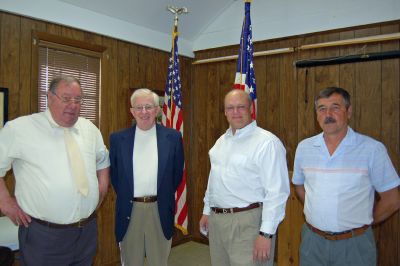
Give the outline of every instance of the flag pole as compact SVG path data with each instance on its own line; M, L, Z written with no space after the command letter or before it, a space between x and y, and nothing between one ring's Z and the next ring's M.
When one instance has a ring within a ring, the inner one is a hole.
M185 7L184 7L167 6L167 10L174 14L174 24L172 36L172 47L171 52L173 63L174 66L175 64L175 38L179 35L178 28L179 15L183 14L187 14L189 12L187 8ZM171 111L172 109L173 101L171 101L169 111L167 116L169 123L165 126L169 127L172 127L172 115ZM171 98L174 92L173 87L174 89L174 80L172 80L171 93L170 92Z
M244 19L242 25L242 30L239 42L240 46L238 54L237 66L233 88L238 89L244 90L248 92L252 100L252 117L255 121L256 115L256 104L257 100L254 68L253 59L253 54L252 31L251 21L250 14L251 0L244 0L245 14Z
M241 38L241 42L242 42L240 46L242 48L240 52L243 55L240 58L241 69L240 76L240 81L241 85L243 83L242 79L243 59L244 55L243 57L244 50L243 46L244 40L244 30L242 30ZM246 23L246 18L247 14L245 12L245 15L243 21L242 29L245 29ZM244 0L244 3L250 3L251 5L252 0Z
M172 35L172 46L168 64L168 69L163 108L162 121L162 125L179 131L183 138L183 116L182 95L179 66L178 43L178 25L179 15L188 13L187 7L182 7L180 8L168 5L167 10L174 14L174 23ZM174 221L175 227L179 229L184 235L188 235L188 215L186 177L186 168L184 164L183 168L182 179L175 193L175 212Z

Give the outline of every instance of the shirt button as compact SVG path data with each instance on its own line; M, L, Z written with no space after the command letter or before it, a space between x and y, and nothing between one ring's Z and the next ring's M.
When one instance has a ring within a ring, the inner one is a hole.
M133 200L130 200L131 205L133 202Z
M129 220L131 218L129 216L125 218Z

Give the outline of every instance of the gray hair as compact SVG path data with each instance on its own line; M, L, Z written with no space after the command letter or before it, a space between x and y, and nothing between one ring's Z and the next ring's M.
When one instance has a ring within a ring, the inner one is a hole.
M347 110L350 107L351 103L350 99L350 95L345 89L338 87L327 87L319 92L315 99L315 108L319 107L317 105L318 100L322 98L328 98L333 94L338 94L342 96L345 102L345 106Z
M152 96L154 101L154 105L157 106L159 106L159 96L155 93L149 89L145 88L142 88L135 90L131 96L130 100L132 108L134 105L135 101L137 97L144 96Z
M70 76L66 76L62 75L64 76L60 76L53 78L49 86L49 90L48 91L54 94L55 94L57 90L60 83L64 82L68 84L77 83L81 89L81 93L82 91L82 90L80 82L77 78Z

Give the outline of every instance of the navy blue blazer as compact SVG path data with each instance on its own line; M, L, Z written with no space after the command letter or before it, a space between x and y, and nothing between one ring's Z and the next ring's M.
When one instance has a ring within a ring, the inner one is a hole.
M166 239L170 239L173 235L174 229L175 200L175 193L182 179L183 174L184 158L182 137L179 131L156 124L156 129L158 153L157 197L157 201L160 220L163 232ZM117 196L116 203L115 226L115 234L117 243L123 239L129 225L133 204L133 189L134 185L133 168L133 154L136 126L111 134L110 139L110 159L111 163L110 170L112 184Z

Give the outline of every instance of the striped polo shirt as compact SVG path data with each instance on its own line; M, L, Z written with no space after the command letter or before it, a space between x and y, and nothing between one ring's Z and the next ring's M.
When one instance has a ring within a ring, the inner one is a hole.
M329 154L322 133L299 142L296 152L292 182L296 185L304 185L306 193L305 195L304 212L307 222L323 231L339 232L373 223L374 192L384 192L400 185L400 180L383 144L367 136L355 132L348 126L348 132L333 154Z

